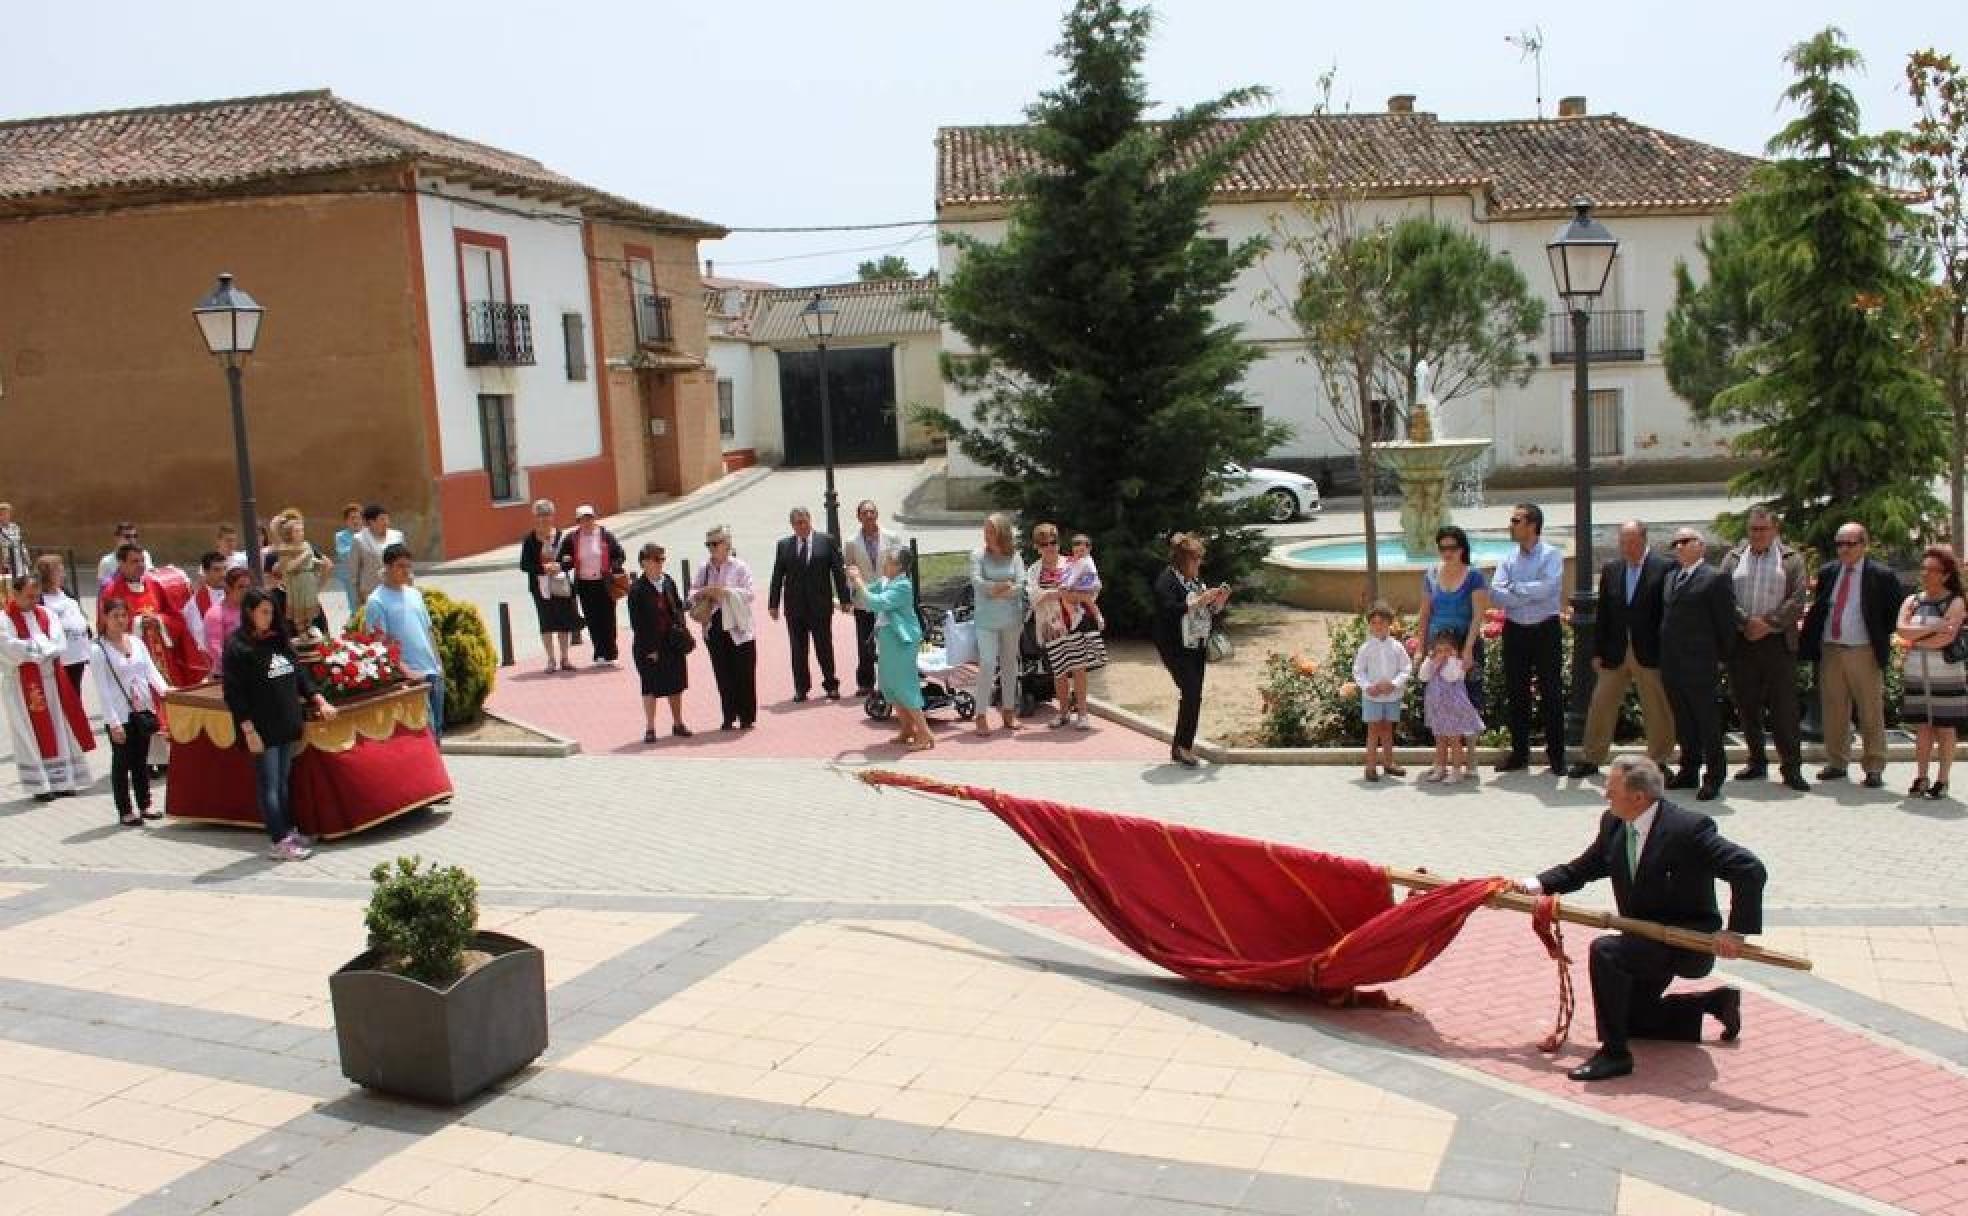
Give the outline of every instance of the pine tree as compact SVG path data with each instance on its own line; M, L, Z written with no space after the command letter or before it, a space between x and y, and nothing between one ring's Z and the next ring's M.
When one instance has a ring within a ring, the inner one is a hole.
M1063 22L1063 80L1026 111L1032 125L1006 135L1026 142L1041 167L1009 185L1016 202L1002 243L951 235L964 256L938 301L945 317L975 354L945 356L946 375L957 388L979 396L973 419L931 415L973 459L996 473L992 494L1028 527L1044 520L1093 536L1104 576L1103 611L1117 630L1140 631L1149 623L1149 583L1166 558L1166 537L1177 530L1200 534L1209 546L1208 577L1229 578L1255 567L1267 546L1248 509L1214 501L1225 463L1253 461L1285 437L1285 428L1261 423L1247 407L1240 381L1259 353L1212 313L1239 271L1254 262L1264 244L1255 239L1227 249L1204 238L1204 211L1220 179L1261 134L1261 121L1223 126L1228 114L1263 97L1258 89L1239 89L1152 123L1140 65L1152 26L1151 12L1112 0L1076 0Z
M1750 243L1732 270L1752 276L1746 311L1732 318L1726 308L1703 322L1738 323L1755 332L1755 340L1727 362L1741 380L1715 392L1708 413L1749 422L1736 447L1757 462L1731 484L1734 491L1766 501L1784 517L1790 537L1826 550L1839 523L1856 519L1889 546L1906 546L1932 536L1943 510L1931 487L1947 462L1947 430L1937 387L1915 353L1918 305L1927 287L1894 241L1911 227L1911 213L1889 188L1890 144L1861 132L1857 102L1839 78L1861 62L1836 28L1828 28L1786 54L1797 78L1784 96L1801 111L1768 145L1775 160L1759 169L1736 209ZM1698 331L1681 298L1669 334Z

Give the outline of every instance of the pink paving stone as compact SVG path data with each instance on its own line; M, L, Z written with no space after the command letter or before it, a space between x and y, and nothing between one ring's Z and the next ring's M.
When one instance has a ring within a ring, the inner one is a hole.
M546 675L541 657L501 671L488 705L494 711L578 741L587 754L642 754L689 759L784 758L891 763L905 754L890 742L897 724L868 719L853 692L855 642L852 618L837 614L834 621L835 647L844 700L830 703L822 696L816 664L810 702L794 704L789 644L783 622L773 622L760 611L757 644L758 719L753 731L720 732L721 708L708 656L702 644L689 658L689 686L684 696L684 721L696 734L688 740L670 736L667 703L658 709L659 744L644 745L639 683L632 664L625 620L620 633L621 664L613 669L589 666L586 646L574 652L578 666L573 673ZM1009 735L992 714L993 735L981 739L949 709L930 715L939 745L933 755L952 760L1153 760L1166 758L1168 745L1111 722L1092 718L1092 730L1049 729L1051 706L1046 704L1032 721ZM514 604L516 628L531 627L530 605ZM754 571L762 586L766 571Z
M1330 1009L1306 1000L1298 1005L1304 1017L1471 1066L1497 1078L1923 1214L1963 1211L1968 1183L1968 1080L1911 1055L1754 992L1744 994L1744 1035L1737 1044L1637 1043L1638 1068L1632 1077L1585 1088L1565 1079L1564 1072L1593 1048L1590 987L1583 961L1591 936L1574 930L1568 937L1577 1005L1570 1043L1554 1057L1540 1054L1534 1045L1550 1027L1556 1000L1555 970L1519 915L1483 910L1474 915L1455 944L1425 970L1387 988L1412 1008L1405 1012ZM1005 908L1013 916L1109 949L1121 948L1092 917L1077 905ZM1909 1096L1916 1096L1925 1115L1908 1127ZM1714 979L1680 987L1706 988Z

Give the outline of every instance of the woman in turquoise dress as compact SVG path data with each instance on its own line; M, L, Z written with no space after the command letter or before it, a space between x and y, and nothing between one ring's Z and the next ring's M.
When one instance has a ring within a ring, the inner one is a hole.
M877 615L875 634L879 691L901 720L902 729L894 741L911 751L927 750L935 745L924 712L917 661L922 635L916 612L906 550L891 546L881 554L882 577L869 585L851 564L846 568L857 606Z

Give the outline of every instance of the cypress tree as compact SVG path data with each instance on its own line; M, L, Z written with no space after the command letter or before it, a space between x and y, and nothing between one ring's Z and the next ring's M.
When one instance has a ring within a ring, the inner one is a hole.
M963 259L940 295L942 314L975 353L945 356L946 377L977 400L974 418L932 414L968 455L997 474L991 493L1028 527L1043 520L1093 536L1105 583L1101 607L1115 629L1140 632L1149 622L1149 583L1166 558L1165 538L1175 530L1199 533L1210 547L1209 577L1227 579L1254 567L1267 546L1248 509L1212 500L1225 462L1252 462L1285 437L1285 428L1259 422L1239 386L1258 352L1212 313L1239 271L1252 264L1264 246L1257 238L1229 248L1207 239L1204 212L1220 179L1261 134L1262 122L1225 123L1230 113L1263 97L1257 88L1238 89L1153 123L1140 66L1152 25L1151 12L1112 0L1076 0L1064 20L1062 81L1026 110L1031 126L1002 134L1026 144L1038 166L1007 185L1015 202L1001 243L953 234Z
M1838 29L1828 28L1786 54L1797 78L1784 96L1801 111L1768 145L1775 160L1759 169L1736 209L1751 245L1741 253L1753 278L1747 311L1721 310L1707 319L1754 328L1757 338L1731 361L1741 380L1714 393L1711 413L1750 422L1736 446L1757 461L1732 488L1766 501L1784 516L1789 535L1826 551L1839 523L1856 519L1888 545L1907 546L1934 535L1944 511L1932 488L1947 463L1947 427L1937 386L1916 355L1917 306L1928 289L1913 260L1895 247L1913 216L1889 187L1890 143L1861 133L1858 105L1840 78L1861 63Z

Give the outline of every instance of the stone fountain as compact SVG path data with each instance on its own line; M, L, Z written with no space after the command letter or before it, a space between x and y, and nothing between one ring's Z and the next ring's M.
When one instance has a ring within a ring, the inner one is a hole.
M1400 485L1403 546L1410 559L1427 562L1435 557L1435 534L1439 528L1453 520L1449 504L1450 488L1460 470L1481 458L1492 442L1487 439L1439 439L1435 434L1432 412L1438 404L1431 390L1432 371L1425 359L1416 366L1417 397L1410 410L1407 439L1373 444L1379 460L1393 471Z

